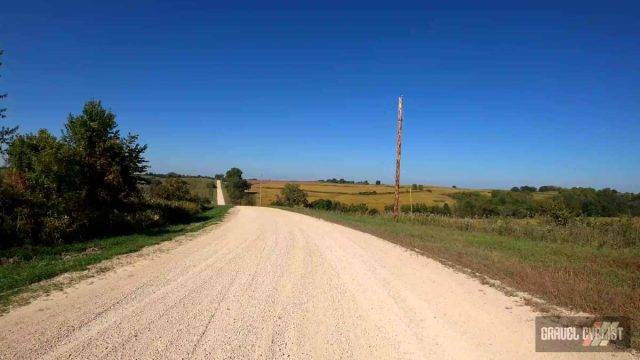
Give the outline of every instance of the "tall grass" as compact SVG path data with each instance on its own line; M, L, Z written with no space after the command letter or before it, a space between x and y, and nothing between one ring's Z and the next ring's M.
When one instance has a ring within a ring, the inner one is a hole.
M541 217L528 219L516 219L507 217L475 218L460 218L432 215L400 216L399 221L403 223L414 223L426 225L432 225L456 229L471 232L479 232L511 236L517 238L523 238L536 241L572 243L599 248L605 247L618 248L629 248L640 247L640 220L636 218L577 218L570 221L565 225L558 225L548 218Z

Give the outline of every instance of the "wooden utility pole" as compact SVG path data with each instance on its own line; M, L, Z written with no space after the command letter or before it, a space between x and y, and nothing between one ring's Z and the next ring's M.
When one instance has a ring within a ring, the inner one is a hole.
M260 174L259 187L259 206L262 206L262 182L263 174Z
M395 196L394 211L393 215L396 220L399 214L399 207L400 185L400 171L401 151L402 135L403 113L403 98L401 95L398 100L397 127L396 159L395 187Z
M409 190L410 196L410 213L412 217L413 215L413 209L412 192L412 187L410 187L410 192Z

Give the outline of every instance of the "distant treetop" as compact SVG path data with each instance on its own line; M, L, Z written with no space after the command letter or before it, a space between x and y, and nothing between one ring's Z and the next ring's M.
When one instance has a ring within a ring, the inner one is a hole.
M348 180L342 179L344 178L339 179L333 178L329 178L331 179L322 180L318 180L318 182L334 183L341 184L354 184L369 185L369 184L368 180L358 181Z

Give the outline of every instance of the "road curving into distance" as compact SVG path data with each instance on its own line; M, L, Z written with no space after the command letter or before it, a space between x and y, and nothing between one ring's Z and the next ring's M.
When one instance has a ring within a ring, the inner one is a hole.
M271 208L234 207L223 223L201 232L198 236L163 251L152 252L133 262L44 297L0 317L0 359L174 358L215 359L289 358L294 359L424 359L428 358L453 359L611 358L612 354L534 353L534 312L518 300L430 259L370 235L303 215ZM627 353L613 355L620 359L632 357Z
M226 205L223 194L222 187L222 181L220 180L216 180L216 190L217 188L216 194L217 198L216 196L217 205Z

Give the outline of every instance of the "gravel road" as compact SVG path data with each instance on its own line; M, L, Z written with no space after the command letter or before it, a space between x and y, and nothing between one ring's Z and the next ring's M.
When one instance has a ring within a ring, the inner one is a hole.
M140 256L134 261L13 310L0 318L0 358L85 359L98 358L253 359L291 358L296 359L412 359L441 358L445 359L630 358L631 354L534 353L534 312L519 301L437 262L370 235L299 214L269 208L234 207L224 222L202 232L194 238Z
M217 205L224 205L226 204L224 198L222 190L222 181L220 180L216 180L216 189L217 189L216 193L216 197Z

